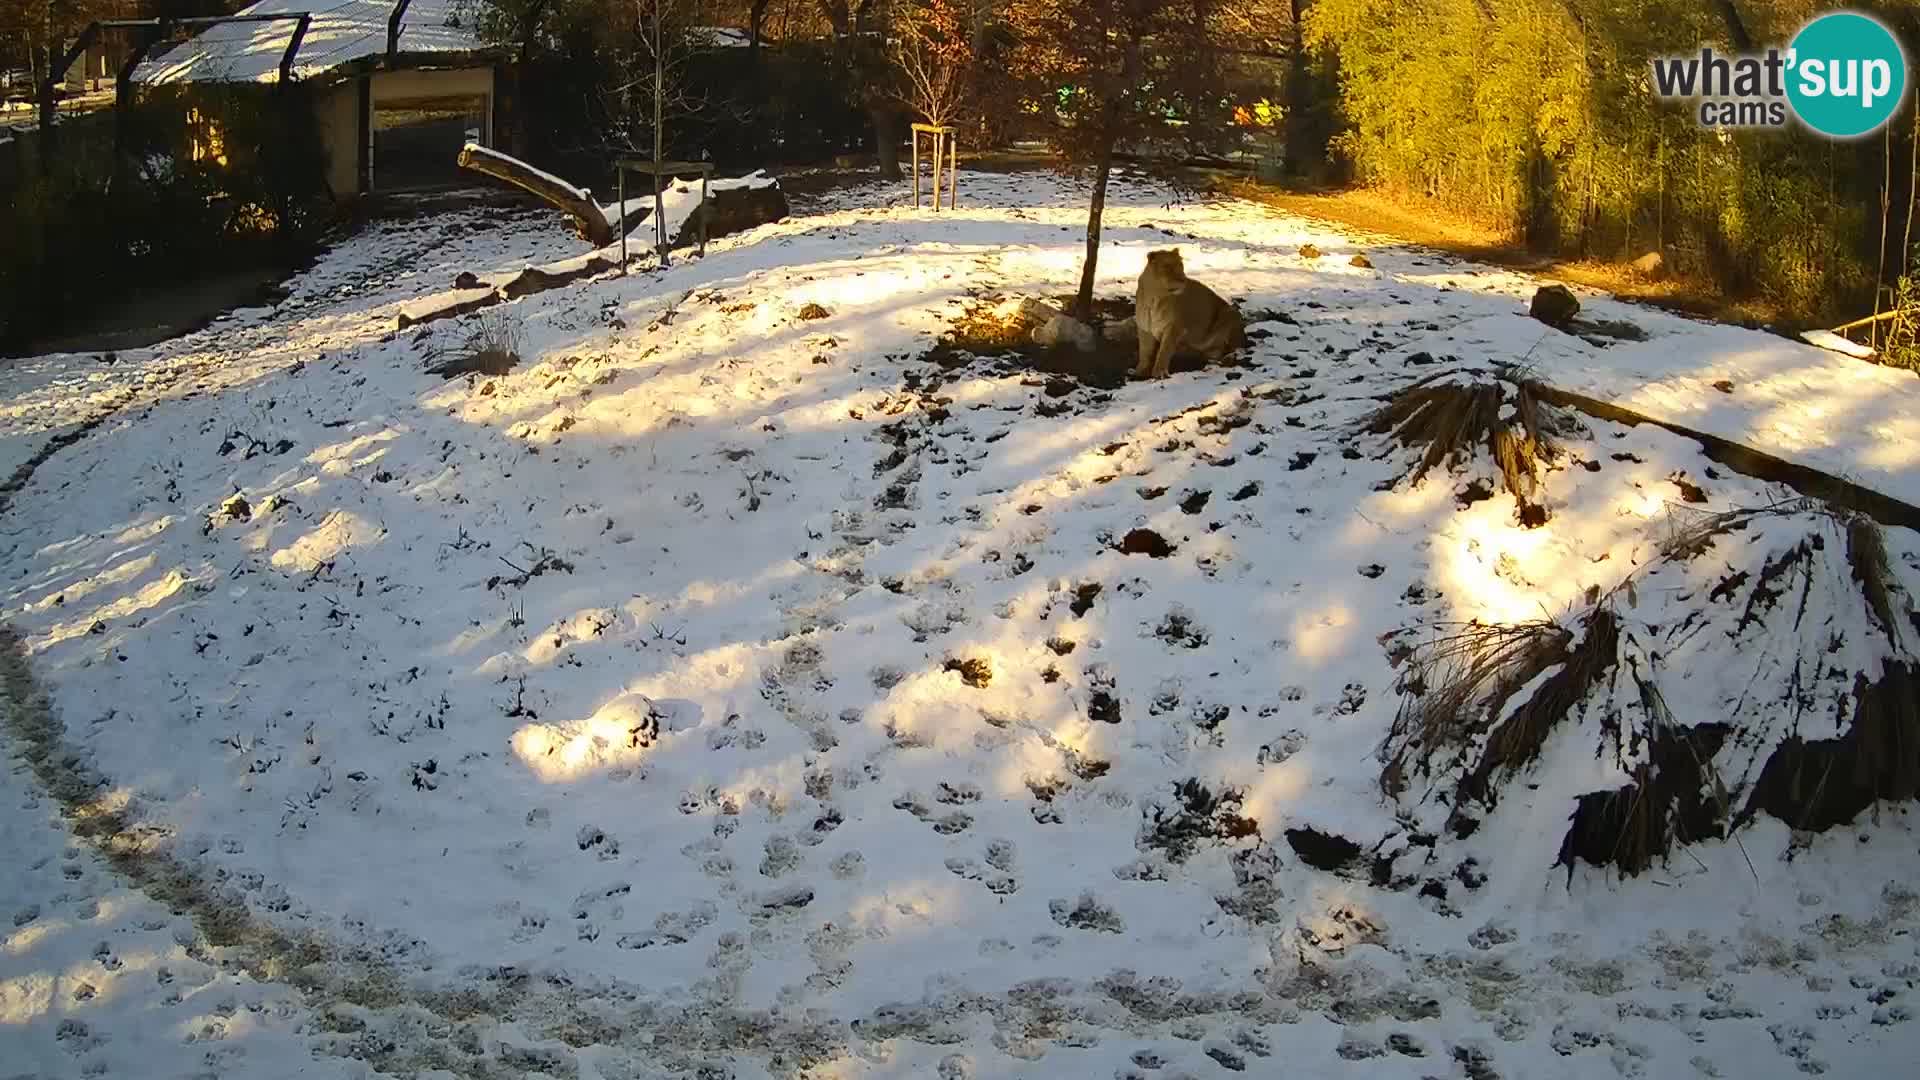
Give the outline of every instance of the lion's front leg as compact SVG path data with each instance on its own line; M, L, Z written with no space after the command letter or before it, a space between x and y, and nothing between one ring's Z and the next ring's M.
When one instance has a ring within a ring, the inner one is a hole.
M1138 359L1133 374L1135 378L1142 379L1149 377L1158 346L1158 341L1144 329L1139 329L1137 333L1138 345Z

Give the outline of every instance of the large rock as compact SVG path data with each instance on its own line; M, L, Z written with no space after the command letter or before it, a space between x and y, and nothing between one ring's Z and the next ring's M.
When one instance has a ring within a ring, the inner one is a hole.
M1093 352L1097 345L1097 338L1091 327L1077 319L1061 313L1035 329L1032 335L1034 342L1047 348L1059 345L1071 347L1082 352Z
M1564 329L1580 311L1580 303L1565 285L1553 284L1540 287L1531 300L1530 313L1533 318L1552 326Z
M1001 302L994 310L995 317L1007 323L1024 327L1030 331L1048 323L1062 314L1058 309L1042 301L1030 298L1013 298Z
M709 240L781 220L790 214L790 207L778 183L760 186L716 187L709 191L704 213L707 218L706 236ZM696 245L698 241L703 210L697 208L687 219L671 243L675 248Z

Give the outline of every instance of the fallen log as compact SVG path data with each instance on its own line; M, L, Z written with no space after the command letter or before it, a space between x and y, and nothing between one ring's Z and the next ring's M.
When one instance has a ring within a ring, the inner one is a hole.
M537 267L529 266L516 271L481 279L463 272L454 289L420 298L402 306L397 318L397 328L403 330L425 323L462 315L490 306L563 286L618 268L617 259L594 252Z
M512 184L542 199L572 217L581 236L596 248L603 247L618 238L605 212L593 199L587 189L577 187L515 158L469 142L462 148L457 159L459 166Z

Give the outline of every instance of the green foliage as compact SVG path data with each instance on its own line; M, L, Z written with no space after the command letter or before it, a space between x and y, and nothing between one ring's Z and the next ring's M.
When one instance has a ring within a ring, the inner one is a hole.
M1437 204L1500 227L1545 253L1612 259L1661 249L1679 272L1710 278L1733 294L1763 297L1785 311L1809 314L1842 309L1872 286L1882 161L1878 146L1837 145L1797 130L1717 131L1701 129L1689 109L1653 96L1649 59L1726 43L1727 31L1715 5L1689 0L1317 0L1307 13L1307 44L1338 63L1344 126L1333 146L1364 183ZM1788 4L1739 4L1761 43L1785 41L1809 12Z
M1879 350L1882 361L1888 365L1920 373L1920 271L1911 271L1898 279L1893 288L1893 314L1880 335ZM1920 263L1920 249L1915 249L1914 260Z

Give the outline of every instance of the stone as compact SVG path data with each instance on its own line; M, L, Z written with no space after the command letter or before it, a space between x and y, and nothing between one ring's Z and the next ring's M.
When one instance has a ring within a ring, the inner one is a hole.
M1033 341L1043 347L1066 346L1082 352L1093 352L1098 342L1092 329L1081 321L1061 313L1035 329L1032 334Z
M784 219L790 214L790 206L781 188L776 183L763 186L717 187L710 190L704 210L697 208L686 220L671 242L675 248L697 245L700 233L700 221L703 214L706 218L706 235L709 240Z
M1551 284L1539 288L1533 297L1530 306L1530 316L1557 329L1566 327L1580 311L1581 307L1577 299L1565 285Z

